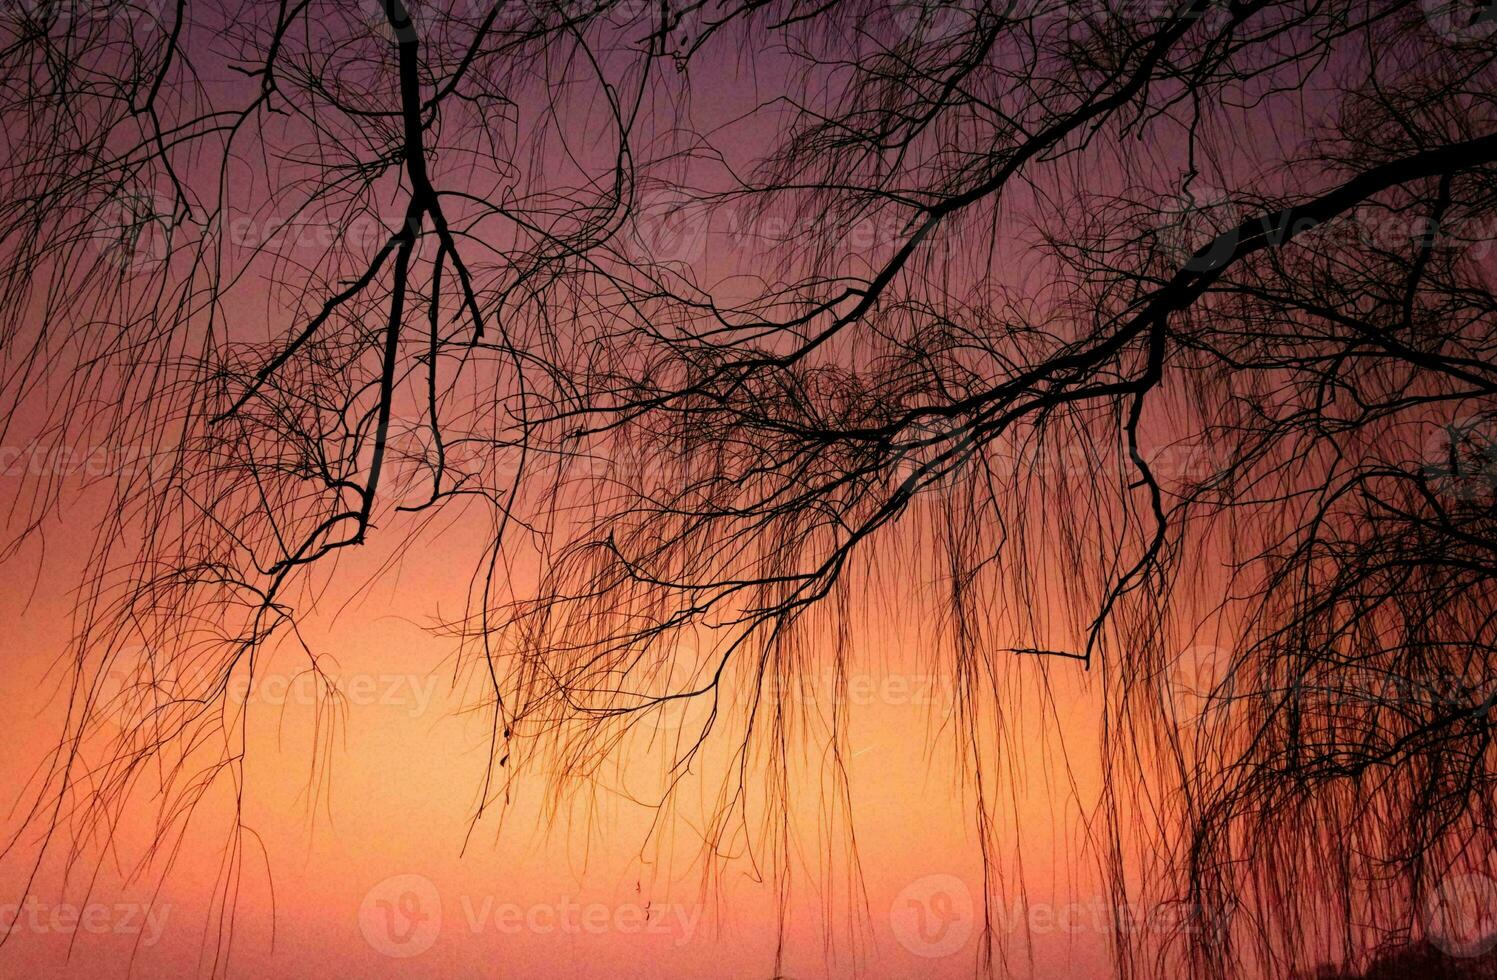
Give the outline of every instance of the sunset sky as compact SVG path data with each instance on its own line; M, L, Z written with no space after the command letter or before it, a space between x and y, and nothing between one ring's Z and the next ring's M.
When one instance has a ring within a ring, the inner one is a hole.
M451 645L423 630L438 596L463 588L461 534L451 534L446 545L418 550L375 587L332 589L319 605L338 611L304 628L335 661L347 711L331 745L319 741L315 689L306 677L272 664L240 701L267 709L253 715L243 821L255 832L235 903L233 956L236 974L317 977L339 970L354 976L759 976L774 954L777 902L748 845L727 856L716 879L703 883L700 788L690 782L676 814L649 839L653 809L622 797L621 787L655 783L662 763L647 743L617 757L614 786L542 813L549 788L542 772L518 781L511 811L471 826L472 802L483 771L483 726L452 686ZM951 693L921 646L922 624L885 623L859 637L849 686L851 807L865 893L849 913L826 888L847 887L847 845L817 828L828 821L814 790L797 797L796 856L803 865L786 910L789 974L969 976L976 953L975 914L983 876L949 730L938 730ZM69 878L55 856L43 865L4 953L8 974L69 977L190 975L210 948L227 809L221 792L207 798L159 891L150 872L127 885L121 873L140 861L151 832L149 797L124 819L103 868L80 863ZM1005 832L1025 879L1004 885L1015 962L1033 958L1040 975L1089 974L1105 963L1113 912L1085 856L1085 836L1073 792L1095 793L1092 693L1079 669L1051 689L1066 711L1062 725L1040 708L1043 692L1032 688L1009 747L1023 776L992 790L1006 799ZM27 549L39 573L5 595L10 634L3 694L15 735L3 762L3 784L20 788L57 745L59 658L69 635L68 583L81 577L80 555L52 528L45 548ZM2 865L11 890L29 873L34 850L18 846ZM1145 924L1171 910L1126 910ZM362 584L358 567L349 564L343 581ZM311 784L314 765L326 769L326 784Z
M6 750L0 753L0 977L1272 977L1497 976L1497 962L1497 141L1497 15L1473 0L1091 0L1078 2L194 0L0 4L0 508Z

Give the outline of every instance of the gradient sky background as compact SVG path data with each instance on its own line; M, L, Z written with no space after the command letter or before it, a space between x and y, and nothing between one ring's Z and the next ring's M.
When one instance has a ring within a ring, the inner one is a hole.
M718 880L703 885L690 789L682 816L645 845L652 810L609 793L565 807L554 822L537 808L548 789L538 776L525 781L502 825L488 817L467 837L484 761L484 729L451 686L451 645L422 630L436 598L466 585L460 547L415 549L394 575L359 593L357 566L349 563L322 608L339 609L338 617L314 616L306 631L336 658L349 706L337 740L317 758L330 771L324 794L308 787L317 735L315 699L304 679L272 662L249 701L271 709L254 714L243 814L264 848L247 856L234 916L234 975L454 976L467 974L573 976L766 976L771 970L776 922L776 898L745 852L729 857ZM813 874L797 873L787 915L787 974L969 976L977 950L972 904L982 894L980 862L964 797L956 780L950 734L930 731L950 697L920 650L920 623L889 624L864 632L850 689L852 811L867 892L866 912L849 917ZM206 800L159 892L150 873L126 887L117 868L141 859L151 801L139 799L121 824L109 864L90 885L84 862L67 885L56 856L44 866L0 960L6 975L86 977L189 974L214 947L207 932L223 850L226 801L220 792ZM1082 834L1062 769L1056 723L1036 711L1017 723L1012 747L1028 778L1001 788L1015 807L1000 841L1018 842L1025 880L1001 887L1010 915L1037 908L1032 949L1016 929L1012 956L1032 955L1037 976L1090 975L1104 962L1106 908L1080 849ZM20 788L55 745L65 696L57 663L69 632L67 589L80 578L82 550L68 547L70 525L48 529L46 558L29 548L39 572L33 583L14 578L4 597L7 636L0 702L8 706L9 749L0 757L0 785ZM387 915L377 903L419 893L422 916L440 904L441 926L421 955L391 957L423 943L381 945ZM1056 698L1067 707L1065 750L1084 794L1097 752L1086 735L1096 707L1080 679ZM796 789L804 812L795 848L808 869L825 868L825 845L814 832L817 787L809 781ZM0 865L7 894L16 895L35 851L22 846ZM107 907L109 917L70 931L59 905L86 906ZM642 750L618 761L626 773L657 773L659 757ZM946 930L912 921L912 899L951 921ZM1081 902L1067 928L1048 922L1046 907ZM634 924L646 903L655 917L647 930ZM155 908L160 932L134 906ZM931 889L956 898L949 912ZM837 949L824 950L828 927Z
M903 604L869 598L855 613L848 740L850 812L837 807L823 746L808 744L794 766L792 891L777 896L757 833L730 836L731 851L715 862L702 860L703 827L728 760L720 747L703 753L674 810L658 816L647 802L664 781L660 755L645 737L624 744L593 791L554 802L544 771L526 770L506 811L471 822L486 766L488 730L451 639L431 633L440 617L460 615L490 525L485 517L453 508L385 570L405 529L396 521L339 563L314 604L302 603L301 631L347 698L347 714L336 727L320 714L296 651L278 649L254 685L242 801L246 850L239 879L231 883L233 976L343 976L768 977L780 918L784 916L786 976L969 977L977 960L983 864L949 711L949 667L936 661L935 624ZM1003 679L1009 713L995 752L995 860L1011 876L994 883L995 925L1015 973L1049 977L1101 975L1119 919L1162 931L1176 921L1168 907L1115 908L1103 890L1086 830L1098 818L1100 679L1073 663L1014 659ZM119 819L114 840L67 868L65 848L53 848L26 889L37 851L34 827L0 861L0 927L17 922L0 953L0 975L61 977L174 976L204 971L219 944L229 787L219 784L196 811L179 848L136 870L155 829L154 799L139 792ZM96 488L75 501L9 561L0 603L5 665L0 684L8 741L0 760L0 785L23 804L35 774L56 748L66 710L66 649L103 499ZM778 90L786 64L768 52L750 60L710 50L691 64L692 99L682 111L724 154L724 170L749 165L777 133L778 117L753 108ZM1049 272L1033 251L1024 207L1068 187L1079 161L1064 161L1005 201L1007 223L977 250L956 242L951 269L998 268L1015 291L1042 292ZM63 449L75 460L118 448L110 437L60 446L41 431L51 406L40 405L36 418L19 420L0 473L0 497L22 498L32 459ZM1296 93L1300 115L1256 106L1228 164L1247 174L1301 138L1316 95ZM718 225L703 231L698 268L728 296L750 288L734 277L766 273L761 241ZM1180 146L1124 148L1110 173L1090 173L1093 189L1173 185ZM232 299L242 338L282 337L284 296L253 282ZM596 142L598 104L558 99L566 157L594 164L612 149ZM879 577L895 594L933 591L923 564L886 559ZM1039 617L1062 624L1074 614L1059 601ZM62 463L64 479L79 482L87 465ZM878 231L860 261L892 244ZM71 928L62 905L81 909L85 923ZM851 867L846 827L856 834L858 867ZM25 809L8 813L6 831L20 830ZM1170 419L1151 421L1161 445ZM664 88L656 109L678 109ZM1127 842L1147 859L1151 840Z

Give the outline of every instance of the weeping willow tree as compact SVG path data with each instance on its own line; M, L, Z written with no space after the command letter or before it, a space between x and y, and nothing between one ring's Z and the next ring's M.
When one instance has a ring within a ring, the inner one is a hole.
M1148 4L456 3L179 3L21 6L0 25L5 158L0 185L0 289L7 441L38 432L133 447L96 476L112 495L80 601L66 730L32 797L29 825L76 854L105 837L147 772L168 774L160 847L169 849L211 786L241 781L246 713L229 695L272 646L291 644L340 554L392 535L397 551L428 538L436 515L477 505L492 518L465 614L446 626L482 685L491 749L477 820L544 764L558 799L580 791L638 731L668 767L721 781L706 854L757 822L777 881L792 869L782 813L798 789L790 746L825 737L844 794L845 705L817 721L778 693L846 675L860 610L877 600L930 615L936 662L955 695L938 720L958 735L987 873L979 971L1002 960L991 911L1002 885L994 791L1013 676L1089 672L1104 691L1099 847L1119 902L1144 894L1185 908L1177 935L1114 936L1119 974L1286 972L1333 952L1352 962L1377 945L1440 938L1430 897L1490 868L1497 406L1492 241L1497 214L1496 26L1489 5L1458 0L1201 0ZM18 544L68 505L61 480L28 480L10 512ZM506 574L521 555L540 562L538 586Z

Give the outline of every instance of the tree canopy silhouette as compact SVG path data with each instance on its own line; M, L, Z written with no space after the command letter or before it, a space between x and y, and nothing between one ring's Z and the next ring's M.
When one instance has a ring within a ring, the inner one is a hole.
M816 726L771 694L844 669L859 606L870 594L931 614L931 653L956 695L943 722L961 735L993 900L1000 887L991 789L1012 675L1094 671L1105 690L1104 794L1096 832L1117 895L1162 895L1190 910L1173 938L1117 936L1120 974L1185 962L1196 977L1309 967L1329 943L1351 959L1411 922L1446 875L1490 872L1497 548L1497 304L1491 248L1497 213L1497 27L1489 3L1448 0L1225 0L880 4L749 0L376 3L25 5L0 25L0 298L5 426L84 443L101 432L134 450L103 475L113 499L80 604L68 729L38 785L30 818L63 848L98 840L152 762L170 773L165 842L216 780L236 780L245 745L229 690L270 644L290 642L340 553L387 534L409 547L453 508L484 507L492 523L464 615L447 625L485 689L493 740L478 818L538 759L580 786L628 736L677 711L683 724L649 745L683 773L713 736L731 741L712 840L794 793L786 752ZM60 479L31 480L11 511L20 542L68 504ZM1199 717L1183 723L1180 670L1204 670ZM122 690L101 683L114 664L144 648ZM1128 856L1135 833L1163 842L1142 868ZM540 564L536 588L507 573L524 559ZM990 967L1002 949L989 928L979 956ZM841 707L822 733L840 747ZM104 713L134 720L100 735Z

